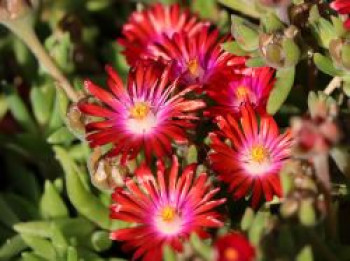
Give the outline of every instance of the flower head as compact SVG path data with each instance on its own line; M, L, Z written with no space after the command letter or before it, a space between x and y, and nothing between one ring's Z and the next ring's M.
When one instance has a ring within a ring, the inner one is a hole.
M82 112L89 115L101 118L103 120L91 122L86 125L87 134L87 139L92 147L100 146L110 143L114 145L113 149L109 152L108 156L115 156L122 155L122 162L136 157L142 149L148 162L153 154L159 158L172 153L172 140L179 144L187 143L186 130L195 126L191 121L198 118L192 113L205 106L204 102L197 100L185 100L184 95L196 87L193 86L173 96L173 91L176 87L176 82L169 83L169 74L170 68L168 67L163 70L154 64L140 64L130 71L126 88L117 74L111 67L107 67L107 71L109 75L108 84L110 90L108 91L97 86L90 81L85 81L85 86L88 92L98 100L99 104L89 101L84 101L80 102L79 107Z
M216 261L253 261L255 257L255 250L248 240L242 235L238 233L232 233L221 237L217 240L215 244L216 256Z
M135 65L136 62L149 46L155 43L163 41L164 36L171 37L174 33L183 32L191 36L207 23L203 22L199 22L197 16L191 15L187 10L183 12L178 4L168 6L160 4L156 4L142 11L135 11L131 16L127 24L123 25L123 38L118 39L118 42L125 47L124 53L126 56L127 60L130 65Z
M266 66L265 68L260 68L252 71L250 75L243 75L231 81L221 90L217 90L216 86L208 90L208 95L218 104L209 110L210 114L217 115L225 115L229 113L236 115L239 115L241 105L248 103L259 112L263 114L265 112L267 100L274 83L274 77L273 79L274 71Z
M219 30L211 30L207 27L202 27L200 31L193 35L182 33L176 33L171 37L164 37L164 40L160 43L155 44L149 47L143 58L156 60L161 59L167 62L173 62L175 66L173 73L175 77L180 77L180 82L184 85L199 84L203 86L214 84L218 85L222 84L231 77L234 70L245 68L245 57L238 57L223 50L221 46L229 37L219 38Z
M209 155L212 167L217 173L222 181L229 184L229 190L233 192L233 198L239 199L251 193L253 207L257 206L263 193L267 201L271 201L274 195L281 196L281 190L279 178L279 172L283 163L290 156L291 136L289 131L282 135L280 135L278 126L272 117L267 115L261 116L259 121L256 114L250 105L241 107L241 117L239 122L231 115L217 117L217 123L220 130L210 134L212 151ZM223 140L228 138L229 144Z
M177 251L182 251L182 241L188 238L191 233L195 232L201 237L206 237L209 235L203 229L213 227L219 227L224 224L218 220L219 214L213 209L217 206L225 202L225 199L216 200L212 199L219 190L218 188L211 190L206 173L202 173L195 177L196 166L192 165L186 166L179 176L179 165L177 157L173 156L172 165L165 176L165 168L162 162L158 160L157 167L156 178L147 166L143 165L136 171L136 182L132 179L126 179L126 189L119 188L115 190L113 197L114 203L111 207L111 218L136 223L132 228L119 229L111 233L111 238L115 240L125 241L124 250L135 250L134 255L134 260L142 257L146 260L161 260L162 248L166 243Z
M350 14L350 2L347 0L336 0L331 3L331 7L339 13L339 14L348 15ZM349 18L345 21L344 25L349 31L350 29L350 18Z

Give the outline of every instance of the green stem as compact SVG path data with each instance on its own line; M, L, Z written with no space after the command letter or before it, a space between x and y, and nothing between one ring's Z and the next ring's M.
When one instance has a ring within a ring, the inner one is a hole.
M64 90L71 101L76 102L78 101L78 96L71 84L57 66L53 60L49 55L39 40L33 28L32 23L32 18L30 14L25 16L8 22L3 22L5 26L6 26L26 44L30 50L31 50L38 60L45 68L56 81L58 86Z

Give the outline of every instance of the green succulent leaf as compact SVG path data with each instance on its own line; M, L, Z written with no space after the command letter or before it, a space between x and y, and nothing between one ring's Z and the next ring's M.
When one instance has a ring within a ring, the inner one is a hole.
M0 121L1 121L7 112L9 108L5 95L1 94L0 95Z
M78 258L78 253L76 248L71 246L69 246L67 252L67 261L76 261L80 260Z
M58 89L56 89L56 93L52 111L50 120L48 124L48 128L49 132L47 133L52 133L52 132L57 130L58 128L62 126L67 112L69 102L67 97L62 90Z
M348 178L350 178L350 151L348 147L347 147L338 146L331 149L330 154L332 158L341 172Z
M263 232L265 227L266 221L268 217L268 213L267 213L260 211L256 214L256 215L254 219L248 232L248 236L253 245L258 246L259 243Z
M58 129L48 137L47 142L51 144L68 144L72 142L75 138L75 136L69 131L67 127L62 127Z
M197 234L193 233L190 237L190 242L195 251L205 260L212 260L213 254L212 250L209 245L205 244L198 236Z
M350 81L345 81L343 84L343 91L347 97L350 97Z
M334 65L331 59L318 53L315 53L314 56L314 62L318 69L319 69L326 74L333 76L337 76L342 74L342 72L334 67Z
M165 245L163 248L163 260L166 261L174 261L178 260L176 258L176 254L174 250L168 245Z
M198 159L198 153L197 149L195 145L192 145L188 147L188 149L186 157L186 163L188 164L197 163Z
M218 12L217 4L216 0L197 0L195 1L191 1L191 9L196 13L198 13L201 18L213 20L217 20L218 18L219 10Z
M261 14L257 9L255 6L254 1L248 0L218 0L219 3L228 7L232 9L240 12L247 15L255 18L259 18L261 15ZM249 1L248 3L246 2Z
M92 12L97 12L102 11L107 8L112 4L112 1L110 0L90 0L86 1L86 6L87 10L88 10Z
M230 41L222 44L222 48L226 51L233 54L240 56L245 56L249 54L249 53L243 50L236 41Z
M68 210L64 202L60 196L56 189L53 185L49 180L46 180L45 184L44 193L41 200L40 205L41 210L42 214L45 218L51 218L68 217Z
M22 239L19 235L15 235L7 240L4 245L3 244L0 248L0 260L11 260L12 257L16 256L22 251L26 248L26 245Z
M36 132L37 128L32 117L29 112L25 104L21 98L16 91L9 86L8 85L6 97L8 106L10 111L15 119L23 128L24 129L29 132Z
M261 21L263 28L264 32L269 34L283 29L284 27L284 25L276 15L272 12L268 12L266 15L262 16Z
M305 246L298 254L296 258L296 261L313 261L314 259L313 260L313 255L311 246Z
M56 260L57 256L54 248L51 242L48 240L38 237L21 234L21 236L24 241L29 247L33 249L34 253L40 257L44 258L47 260L52 260L52 261Z
M252 208L246 208L246 209L241 221L241 228L243 231L247 231L251 226L254 220L255 216L255 214Z
M45 85L41 87L34 87L31 89L30 96L32 106L34 115L38 123L42 126L46 125L50 118L52 110L55 92L55 90L53 86L49 85Z
M66 238L70 238L74 237L79 238L83 238L86 242L86 237L90 235L96 228L91 222L84 218L80 217L78 218L62 218L56 219L49 221L32 221L28 222L18 223L14 226L14 230L19 233L28 235L33 236L45 238L50 238L52 234L51 233L51 224L53 223L58 226L60 230Z
M276 76L277 80L273 88L269 97L267 105L267 109L268 113L273 115L274 114L278 111L287 98L291 90L294 83L295 72L295 68L293 67L291 68L281 69L277 71L277 72Z
M33 253L29 252L23 252L21 256L23 261L47 261L47 259L40 257L37 255Z
M293 189L294 185L294 181L292 176L289 171L285 170L282 169L280 178L281 180L281 182L283 194L285 196Z
M82 182L78 172L80 171L76 164L71 159L68 154L65 150L61 148L56 146L54 149L56 153L57 158L61 164L65 172L66 184L69 199L77 210L88 219L97 224L102 228L107 229L110 227L109 212L108 208L104 206L98 198L89 191L86 188Z
M53 222L52 222L50 226L51 236L51 240L54 247L58 256L62 258L66 256L67 249L68 247L68 243L65 237L62 232L58 226L58 225Z
M333 16L332 15L331 19L337 36L340 37L344 36L347 32L344 26L343 22L339 17Z
M302 225L303 224L305 226L314 226L316 222L316 214L314 208L311 201L307 200L302 200L299 211L299 219Z
M282 44L285 56L286 67L287 66L294 66L298 63L301 54L298 46L292 39L286 38L283 42Z
M266 63L264 59L260 57L255 57L248 59L246 62L246 66L249 67L256 68L266 66Z
M231 31L233 36L242 49L249 52L257 50L259 46L259 35L256 26L248 21L242 18L232 14L231 18L232 22Z

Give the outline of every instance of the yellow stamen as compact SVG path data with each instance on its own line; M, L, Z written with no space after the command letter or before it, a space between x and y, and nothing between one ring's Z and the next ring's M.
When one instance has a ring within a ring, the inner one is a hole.
M268 159L269 155L269 153L267 149L260 145L259 145L252 147L251 154L252 160L256 162L261 163L267 159Z
M173 221L176 215L176 212L174 208L169 206L166 206L161 212L161 216L163 220L163 221L168 222L169 222Z
M196 76L198 76L200 67L199 63L197 59L193 59L189 61L187 65L188 67L189 72L193 75Z
M148 114L150 110L150 108L146 103L142 102L138 103L136 103L130 110L131 117L135 119L141 120L145 118Z
M236 249L235 249L231 247L230 247L226 249L224 253L225 259L229 261L234 261L238 260L239 256L239 255Z
M248 97L250 93L249 89L247 87L243 86L239 86L236 90L235 93L237 97L237 98L241 99L245 99L248 98Z

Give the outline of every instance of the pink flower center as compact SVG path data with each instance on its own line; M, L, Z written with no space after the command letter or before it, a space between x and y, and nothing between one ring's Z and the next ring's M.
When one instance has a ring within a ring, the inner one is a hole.
M256 162L260 163L264 162L268 160L270 156L269 151L264 147L260 145L255 145L251 150L251 157L254 162Z
M143 120L148 114L150 110L150 107L144 102L138 102L140 103L136 103L130 110L130 114L132 118L139 120Z
M239 257L239 255L237 251L237 250L232 247L228 247L224 252L224 254L225 260L230 261L237 261Z

